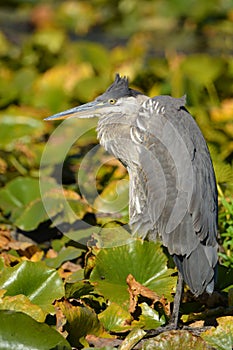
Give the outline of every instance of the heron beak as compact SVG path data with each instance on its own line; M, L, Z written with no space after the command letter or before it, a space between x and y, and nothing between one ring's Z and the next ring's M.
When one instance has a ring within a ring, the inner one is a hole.
M77 107L72 108L62 112L55 114L44 119L45 120L56 120L72 118L90 118L97 117L101 115L101 111L104 106L103 102L93 101L94 102L87 103Z

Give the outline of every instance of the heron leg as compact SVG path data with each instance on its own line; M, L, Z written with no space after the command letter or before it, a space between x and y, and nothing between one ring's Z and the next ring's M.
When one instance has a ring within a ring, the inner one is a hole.
M175 328L173 329L177 329L178 323L180 306L182 294L183 288L183 277L179 271L178 272L178 280L176 288L176 291L173 304L173 309L172 316L170 322L170 324Z
M149 330L147 333L147 337L157 336L158 335L163 332L172 330L177 329L179 316L179 312L181 299L182 295L183 287L183 277L179 271L178 272L178 281L177 283L175 297L174 296L173 310L172 314L171 319L168 325L159 327L153 330Z

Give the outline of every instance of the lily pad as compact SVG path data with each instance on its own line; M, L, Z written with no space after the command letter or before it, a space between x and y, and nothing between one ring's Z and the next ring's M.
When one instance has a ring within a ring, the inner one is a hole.
M69 301L65 300L64 301L60 301L56 303L56 307L60 309L64 315L67 321L64 327L69 334L67 338L72 346L79 347L80 345L80 341L88 334L99 336L105 334L103 327L100 323L95 312L91 308L81 305L82 306L72 305Z
M71 190L64 191L62 187L57 189L54 178L47 178L40 181L37 179L26 177L18 177L7 184L4 188L0 190L0 205L5 215L11 214L10 218L13 223L22 230L29 231L37 228L40 223L49 219L53 220L53 225L57 226L65 222L72 223L83 217L86 212L88 205L82 201L77 193ZM43 193L40 192L41 186L43 186Z
M65 338L61 335L55 330L44 323L40 323L35 321L34 319L23 313L17 312L12 311L0 310L1 325L0 330L0 350L4 350L8 349L15 350L21 349L28 350L48 350L52 349L63 350L71 350L71 347Z
M176 278L171 276L174 271L167 268L167 257L163 252L159 243L143 241L139 239L135 239L135 240L126 245L110 248L105 248L100 250L96 257L96 263L89 280L95 284L95 289L107 299L128 308L129 304L129 294L127 289L128 287L126 281L128 275L132 274L135 279L140 283L155 292L160 296L165 296L168 300L172 300L171 294L176 283Z
M10 310L19 312L23 312L39 322L44 322L45 320L46 314L39 306L32 303L31 302L25 295L19 294L20 295L12 296L6 296L2 298L0 298L0 310Z
M98 315L99 319L104 326L104 327L107 331L118 332L125 332L132 329L132 327L130 323L132 318L129 312L127 311L119 305L113 302L107 307L108 308Z
M40 222L44 221L48 218L42 204L39 200L40 198L40 192L39 183L38 179L31 178L27 177L18 177L8 183L5 187L0 190L0 205L5 215L11 214L10 218L17 226L24 230L31 230L37 227ZM55 183L47 181L45 185L47 189L47 191L53 187Z
M40 306L47 313L53 310L52 304L55 299L58 299L64 296L64 288L62 280L59 276L57 271L53 269L48 268L44 263L40 262L35 262L25 261L20 263L13 267L5 268L2 272L0 276L0 289L6 289L6 296L14 296L20 294L27 296L32 303Z
M97 241L97 247L106 248L114 247L124 245L135 239L133 237L122 225L115 221L111 221L104 225L99 232L99 233L95 234L94 236Z
M225 316L227 317L223 317L217 318L218 325L216 328L212 328L202 333L201 336L205 341L215 349L218 350L232 350L233 346L233 316Z
M174 330L175 331L164 332L156 337L145 342L142 347L142 350L152 350L150 349L157 350L188 350L186 349L195 350L212 350L200 337L195 336L191 333L187 331Z
M5 115L0 118L1 127L0 132L0 148L9 151L13 151L15 142L20 140L26 143L30 143L31 139L31 135L38 135L42 134L44 127L42 121L33 118L21 116Z
M133 349L136 344L146 335L146 332L143 330L139 328L135 328L129 333L123 341L121 345L121 350L128 350Z
M70 246L66 247L63 247L59 253L58 253L57 257L53 258L47 258L45 261L48 266L54 268L58 268L63 262L75 259L79 257L83 252L83 250Z
M144 303L140 304L139 304L142 313L140 316L138 321L136 320L133 321L133 325L141 328L149 330L150 329L155 329L160 326L165 324L166 322L165 316L163 314L160 318L159 312L150 307L148 304Z
M89 227L78 230L73 230L64 232L65 235L72 240L73 240L82 244L83 245L87 245L88 241L90 241L91 237L94 235L98 235L101 229L101 227L97 226L92 226L88 225L88 226Z

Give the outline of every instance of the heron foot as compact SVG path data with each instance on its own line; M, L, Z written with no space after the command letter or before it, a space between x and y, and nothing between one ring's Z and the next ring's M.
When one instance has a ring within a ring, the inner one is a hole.
M145 338L152 337L156 336L164 332L168 331L175 330L177 329L177 325L173 322L170 322L168 325L159 327L155 329L147 331L147 333L145 337Z

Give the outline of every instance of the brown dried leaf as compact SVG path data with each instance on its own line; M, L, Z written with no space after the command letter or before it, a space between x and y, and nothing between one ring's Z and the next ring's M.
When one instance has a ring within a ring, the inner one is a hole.
M11 241L12 240L10 232L6 230L2 230L1 228L0 233L0 248L1 250L5 249L3 250L8 250L9 248L9 244Z
M54 249L49 249L46 254L46 258L56 258L58 254Z
M67 337L68 333L68 332L64 330L64 326L66 323L66 318L64 314L60 308L59 307L55 307L56 311L56 327L57 331L65 337Z
M140 295L147 298L152 300L152 302L153 306L156 302L159 302L163 307L166 313L166 299L163 297L158 296L157 294L148 288L137 282L133 276L134 275L129 274L127 277L126 281L128 285L128 291L130 295L130 301L129 312L131 313L135 312L138 300L138 296Z
M111 347L118 346L121 344L121 340L117 339L104 338L98 337L94 335L90 335L90 334L85 337L85 338L90 345L94 345L94 347L98 348Z
M3 258L4 262L4 265L7 266L12 266L13 263L14 265L22 260L21 259L21 258L15 256L7 253L5 252L4 252L0 254L0 257Z
M69 333L67 338L72 346L80 347L80 342L81 338L85 338L88 334L92 334L98 336L105 336L110 337L108 333L104 329L97 316L94 310L89 307L85 306L82 302L77 302L76 300L70 301L66 299L61 299L63 300L56 301L55 306L57 310L61 310L64 315L66 319L66 324L65 322L64 329ZM59 320L57 325L62 325L62 322L64 322L63 317L59 312L58 314Z
M76 272L76 271L81 269L81 266L77 264L75 264L69 261L63 263L61 267L60 267L58 271L61 278L67 279L72 273Z
M37 247L34 243L28 242L15 241L9 243L9 248L16 250L19 254L21 256L26 258L27 259L31 260L33 258L34 260L36 256L38 257L36 254L39 253L40 258L41 257L43 256L43 251L42 253L38 246Z

